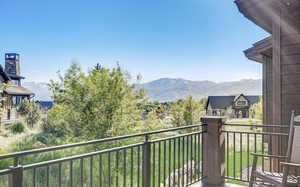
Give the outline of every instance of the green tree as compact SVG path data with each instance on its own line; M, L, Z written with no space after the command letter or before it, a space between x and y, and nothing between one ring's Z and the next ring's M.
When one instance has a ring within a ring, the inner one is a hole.
M21 115L25 117L25 120L29 127L33 128L35 124L37 124L41 118L41 111L38 105L32 101L26 99L22 101L17 108L17 112Z
M140 130L139 124L145 123L142 119L142 111L138 106L139 103L145 102L144 91L135 91L134 86L129 84L128 73L123 71L119 66L111 69L105 68L99 65L92 69L87 73L83 73L80 67L77 63L73 63L64 75L59 75L59 81L52 81L49 85L54 95L55 106L49 113L48 118L56 125L55 129L63 130L65 134L66 134L77 139L88 139L103 138L109 136L113 136L131 133L131 132ZM151 121L147 121L149 126L153 124Z
M250 107L250 118L258 120L261 122L262 122L263 118L263 110L262 103L262 99L261 97L259 102L255 104Z
M175 103L173 105L171 110L172 112L172 123L177 126L181 126L190 125L194 124L199 123L200 117L203 115L204 111L204 100L196 101L194 100L192 96L189 96L185 99L179 100Z
M177 127L183 126L184 124L184 104L182 100L178 100L177 102L172 105L171 109L172 119L172 123Z

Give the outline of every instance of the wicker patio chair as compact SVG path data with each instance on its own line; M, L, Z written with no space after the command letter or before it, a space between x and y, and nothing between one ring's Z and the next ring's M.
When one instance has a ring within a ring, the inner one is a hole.
M266 184L278 187L284 187L295 186L300 187L300 179L299 175L300 163L300 124L299 126L300 120L300 115L297 116L296 117L293 110L291 117L288 145L287 153L286 156L266 155L252 153L253 157L253 162L251 176L249 186L253 187L254 183L259 179L260 185ZM268 172L261 170L257 168L258 159L260 156L263 160L265 158L282 160L281 164L283 171L282 173L276 173Z

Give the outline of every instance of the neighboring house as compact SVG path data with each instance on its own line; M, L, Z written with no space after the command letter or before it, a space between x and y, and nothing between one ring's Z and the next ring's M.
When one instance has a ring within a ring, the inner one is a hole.
M249 110L252 105L259 102L260 98L260 96L248 96L241 94L240 95L234 96L209 96L207 102L206 107L206 111L207 115L212 116L227 116L230 118L249 118L249 114L250 112Z
M36 104L38 104L42 110L47 111L53 108L53 101L36 101Z
M16 108L17 106L22 100L27 99L31 99L34 95L31 91L23 87L22 86L22 79L26 79L20 75L20 58L19 54L13 53L8 53L6 54L5 55L5 70L0 64L0 79L1 83L6 83L7 87L3 90L1 90L1 97L5 99L3 100L1 104L3 107L4 111L2 116L0 116L0 124L4 124L13 122L21 119L21 116L17 113Z

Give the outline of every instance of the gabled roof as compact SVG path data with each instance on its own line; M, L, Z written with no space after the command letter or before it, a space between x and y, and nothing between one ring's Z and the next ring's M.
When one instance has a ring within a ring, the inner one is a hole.
M231 106L236 96L209 96L208 99L206 109L210 103L210 106L214 109L225 109L227 107Z
M17 75L12 74L8 74L7 72L7 75L11 78L9 79L14 79L18 80L21 79L25 79L25 77Z
M207 110L209 103L213 110L214 109L224 109L228 107L233 105L234 101L240 97L240 96L244 96L249 102L250 105L252 105L259 102L260 98L260 96L248 96L241 94L240 95L234 96L209 96L207 101L206 108Z
M6 93L10 95L21 96L27 96L34 95L31 91L21 86L18 86L10 85L3 91Z
M260 96L246 96L246 97L249 101L250 105L252 105L259 102L260 100Z

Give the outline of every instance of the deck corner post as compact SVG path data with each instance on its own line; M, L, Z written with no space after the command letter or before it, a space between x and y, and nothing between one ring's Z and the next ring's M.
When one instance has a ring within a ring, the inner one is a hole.
M146 135L143 147L143 153L142 170L142 186L145 187L150 187L151 183L151 142L149 142L149 138L148 135Z
M17 166L15 166L11 167L12 173L9 177L9 187L22 187L23 185L23 167L19 165Z
M206 127L207 131L203 135L203 177L204 175L203 184L206 185L219 185L225 183L225 137L222 132L223 126L225 123L226 117L202 117L201 120L202 124L208 126Z

